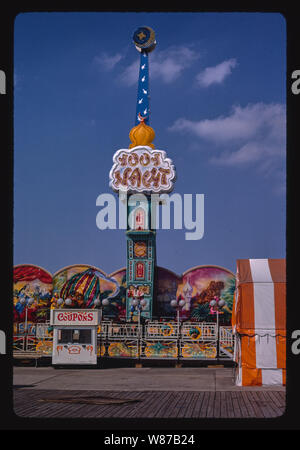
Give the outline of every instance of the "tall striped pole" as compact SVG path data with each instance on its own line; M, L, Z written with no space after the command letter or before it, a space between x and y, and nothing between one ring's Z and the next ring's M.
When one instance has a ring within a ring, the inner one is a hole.
M140 52L140 62L139 75L138 86L137 101L136 110L135 125L137 125L142 121L149 125L150 106L149 103L149 58L148 56L151 51L153 51L156 45L155 34L153 30L149 27L144 26L138 28L133 35L133 41L137 50Z

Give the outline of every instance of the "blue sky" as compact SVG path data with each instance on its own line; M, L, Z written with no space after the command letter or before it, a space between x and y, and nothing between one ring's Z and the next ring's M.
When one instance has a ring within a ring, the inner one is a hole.
M135 123L139 55L130 39L138 26L147 25L156 31L157 47L149 57L151 124L157 134L154 141L156 148L165 150L176 166L177 176L174 193L205 194L205 236L199 241L185 241L185 230L157 230L157 264L179 273L193 266L207 264L221 265L235 272L236 260L242 258L285 258L285 130L286 24L282 15L275 13L101 13L28 13L18 15L15 21L14 160L14 264L26 263L39 265L52 272L70 264L82 263L98 266L108 273L126 265L126 240L123 230L99 230L96 226L98 194L110 192L108 177L114 152L129 145L129 132Z

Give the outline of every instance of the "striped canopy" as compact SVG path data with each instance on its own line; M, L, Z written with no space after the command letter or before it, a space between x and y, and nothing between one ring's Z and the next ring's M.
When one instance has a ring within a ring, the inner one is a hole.
M235 304L233 310L232 324L235 330L242 334L267 334L275 335L284 333L286 326L286 272L285 259L242 259L237 261L237 283L235 295Z
M85 271L74 275L64 284L60 292L61 298L65 299L77 293L81 293L84 297L85 306L89 307L98 296L100 292L100 281L98 277L93 269L90 268Z
M286 368L286 268L285 259L244 259L237 261L237 283L234 300L232 319L233 331L236 335L235 346L236 361L238 365L237 385L262 385L285 384Z

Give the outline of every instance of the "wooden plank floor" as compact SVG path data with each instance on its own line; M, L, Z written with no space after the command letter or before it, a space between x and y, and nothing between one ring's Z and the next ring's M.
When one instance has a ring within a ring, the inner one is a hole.
M74 418L190 418L269 418L281 416L285 410L285 392L265 390L257 391L229 391L191 392L151 391L78 391L48 390L24 388L14 390L14 410L17 416L47 418L53 417ZM116 400L130 399L136 401L122 404L111 403L98 405L92 404L49 402L41 400L55 399L66 396L75 398L82 397L103 397Z

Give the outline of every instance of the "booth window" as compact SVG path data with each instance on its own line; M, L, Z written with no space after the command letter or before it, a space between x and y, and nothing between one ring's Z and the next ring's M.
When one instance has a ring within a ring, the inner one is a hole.
M59 329L58 332L58 343L61 344L91 344L91 329Z

